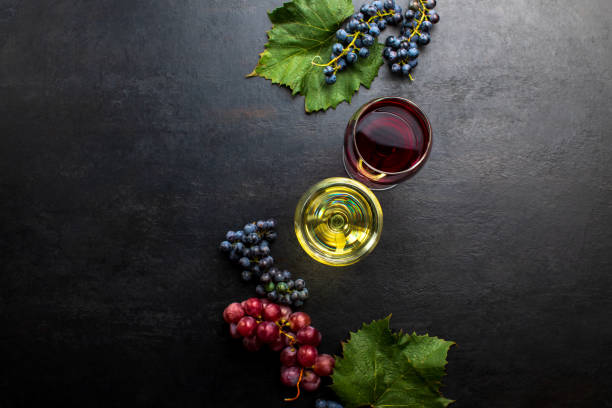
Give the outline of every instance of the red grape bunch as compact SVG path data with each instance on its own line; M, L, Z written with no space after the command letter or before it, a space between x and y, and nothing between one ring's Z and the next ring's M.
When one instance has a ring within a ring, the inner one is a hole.
M293 312L289 306L276 304L267 299L251 298L239 303L232 303L226 307L223 313L224 320L229 324L230 333L233 338L241 338L245 348L250 351L257 351L266 343L270 349L280 352L281 369L280 378L283 384L290 387L297 387L297 395L293 398L286 398L287 402L298 398L300 394L300 387L307 391L315 391L319 386L321 381L320 377L329 376L333 371L335 360L331 355L318 353L317 348L321 341L321 333L311 325L311 319L309 315L303 312Z

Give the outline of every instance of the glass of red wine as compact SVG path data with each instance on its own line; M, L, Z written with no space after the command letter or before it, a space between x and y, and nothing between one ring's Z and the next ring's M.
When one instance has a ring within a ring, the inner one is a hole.
M383 97L371 101L360 108L350 119L345 132L343 162L348 175L373 190L384 190L392 188L413 175L422 167L430 152L432 143L432 130L428 119L421 109L411 101L398 97Z

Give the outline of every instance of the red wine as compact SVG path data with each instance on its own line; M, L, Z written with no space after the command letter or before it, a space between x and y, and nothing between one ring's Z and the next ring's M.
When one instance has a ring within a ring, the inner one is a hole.
M362 182L371 188L384 188L402 181L415 173L422 165L429 152L431 144L431 129L428 121L423 112L411 102L401 98L381 98L363 106L353 117L349 123L346 130L344 148L346 169L352 177Z

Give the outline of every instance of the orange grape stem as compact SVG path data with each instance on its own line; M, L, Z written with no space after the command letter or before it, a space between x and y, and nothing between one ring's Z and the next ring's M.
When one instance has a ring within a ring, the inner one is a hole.
M291 398L285 398L284 401L289 402L294 401L298 399L300 395L300 388L299 386L303 376L303 373L304 369L302 368L300 372L300 375L298 381L296 385L297 389L297 393L295 397Z

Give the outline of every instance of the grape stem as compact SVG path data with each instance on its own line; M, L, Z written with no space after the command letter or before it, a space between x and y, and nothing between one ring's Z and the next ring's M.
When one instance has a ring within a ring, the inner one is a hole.
M353 48L358 49L358 48L353 46L359 36L364 34L360 32L356 32L355 34L351 35L353 39L350 44L346 46L340 54L325 64L319 64L314 61L317 59L322 57L318 56L314 57L310 64L317 66L322 67L329 66L333 64L334 68L334 74L339 70L340 66L336 62L345 55ZM365 22L369 28L372 20L376 18L380 18L391 15L395 15L395 11L391 11L382 13L378 10L376 15L370 17L367 21L361 20L361 22Z
M426 14L425 11L427 10L424 3L423 4L423 0L418 0L421 5L421 17L418 22L417 25L411 34L408 40L410 43L410 41L415 34L421 34L419 30L424 20L429 20L429 18ZM411 74L409 74L409 78L412 82L414 80Z
M300 388L299 386L303 376L303 371L304 371L303 367L300 371L300 375L299 377L296 385L297 389L297 393L295 397L289 398L285 398L284 401L289 402L294 401L298 399L300 395Z
M290 339L290 344L292 345L296 343L296 338L282 330L282 328L279 324L279 332L285 336Z

